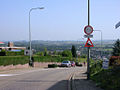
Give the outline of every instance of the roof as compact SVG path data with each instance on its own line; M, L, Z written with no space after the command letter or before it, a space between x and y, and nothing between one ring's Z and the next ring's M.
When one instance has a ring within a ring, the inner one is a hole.
M0 44L4 44L4 42L0 42Z

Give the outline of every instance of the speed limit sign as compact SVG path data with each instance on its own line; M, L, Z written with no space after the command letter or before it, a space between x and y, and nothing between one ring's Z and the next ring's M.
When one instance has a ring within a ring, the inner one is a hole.
M89 25L87 25L86 27L85 25L84 32L88 35L90 35L93 31L93 27Z

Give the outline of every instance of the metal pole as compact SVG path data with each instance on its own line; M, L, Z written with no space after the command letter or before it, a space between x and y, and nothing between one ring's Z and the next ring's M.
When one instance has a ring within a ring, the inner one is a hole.
M89 58L90 54L90 47L86 48L88 49L87 52L87 78L89 81L90 77L90 64L89 66L90 63L90 59L89 61L90 57ZM88 25L90 25L90 1L88 0Z
M31 30L30 25L30 13L32 9L30 9L29 14L29 50L30 50L29 52L30 56L29 65L30 67L32 62L31 57L31 32L30 28Z
M90 0L88 0L88 25L90 25Z
M44 7L39 7L35 8L31 8L29 12L29 50L30 54L29 52L30 56L29 61L29 66L32 66L33 68L33 62L31 58L32 57L32 53L31 42L31 29L30 16L32 10L40 9L44 9Z
M102 37L102 30L101 32L101 58L103 58L103 48Z

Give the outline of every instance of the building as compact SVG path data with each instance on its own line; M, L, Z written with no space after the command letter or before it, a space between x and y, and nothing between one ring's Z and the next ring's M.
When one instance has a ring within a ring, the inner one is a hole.
M26 47L15 47L13 42L8 42L8 47L0 47L0 50L7 50L11 51L20 50L26 50Z

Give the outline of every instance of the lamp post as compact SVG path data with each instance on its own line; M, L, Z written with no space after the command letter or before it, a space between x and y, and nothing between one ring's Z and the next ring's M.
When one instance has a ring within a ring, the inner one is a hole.
M95 30L93 31L97 31L101 33L101 59L102 57L102 31L100 30Z
M36 8L31 8L29 11L29 53L30 51L29 55L30 53L29 65L33 67L33 62L31 58L32 53L31 44L31 26L30 19L31 11L39 9L42 10L40 9L44 9L44 7L38 7Z

